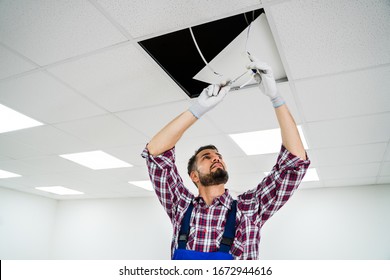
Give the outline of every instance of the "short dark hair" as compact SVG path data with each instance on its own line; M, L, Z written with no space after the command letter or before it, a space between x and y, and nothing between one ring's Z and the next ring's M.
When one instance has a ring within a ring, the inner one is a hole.
M195 168L196 156L202 151L208 149L212 149L217 151L218 153L218 150L215 146L210 144L211 145L206 145L201 147L196 150L194 155L189 159L187 169L189 176L191 173Z

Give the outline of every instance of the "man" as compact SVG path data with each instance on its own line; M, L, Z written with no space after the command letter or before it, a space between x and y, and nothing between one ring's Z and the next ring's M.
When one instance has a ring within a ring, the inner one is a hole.
M190 160L188 166L189 176L198 188L199 195L195 197L184 185L175 165L175 151L174 147L187 129L191 127L201 116L221 102L229 90L228 86L211 85L204 90L193 105L189 109L178 116L153 137L142 154L146 159L150 177L157 195L173 224L172 259L257 259L260 239L260 230L266 220L285 204L301 181L310 163L307 157L295 123L283 99L278 93L272 71L268 65L255 61L247 67L256 71L255 79L260 82L260 89L271 99L281 131L282 145L276 164L270 173L257 187L242 194L234 201L225 185L229 179L225 163L217 148L211 145L200 148Z

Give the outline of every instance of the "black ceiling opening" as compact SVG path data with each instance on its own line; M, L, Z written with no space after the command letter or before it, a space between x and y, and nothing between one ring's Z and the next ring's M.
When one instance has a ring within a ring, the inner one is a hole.
M190 98L197 97L208 84L191 78L206 66L197 50L191 35L190 31L187 27L186 29L181 30L139 42L141 46L164 70L184 91ZM249 23L255 19L265 11L261 9L210 22L192 27L192 29L198 45L206 61L209 62L216 56L247 27Z

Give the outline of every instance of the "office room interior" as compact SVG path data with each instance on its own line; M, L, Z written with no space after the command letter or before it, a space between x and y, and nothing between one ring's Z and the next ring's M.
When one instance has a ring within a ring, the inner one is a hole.
M146 144L162 127L192 104L204 85L235 77L247 71L248 51L273 68L278 89L295 119L311 163L305 178L289 201L262 227L259 259L266 260L370 260L390 259L390 4L387 0L224 0L206 1L152 0L148 1L104 0L58 0L52 1L2 0L0 7L0 259L54 260L115 259L137 260L170 259L172 225L152 189L142 152ZM176 163L186 185L195 195L198 191L186 173L187 161L198 147L213 143L225 157L230 177L226 186L234 196L253 188L264 178L274 165L281 145L277 120L272 106L253 80L239 88L248 79L244 77L219 105L196 122L176 145ZM103 164L113 159L112 166L101 166L97 160L74 162L81 155L104 155ZM191 38L190 27L197 40ZM52 190L66 191L59 195ZM239 138L248 134L250 139Z

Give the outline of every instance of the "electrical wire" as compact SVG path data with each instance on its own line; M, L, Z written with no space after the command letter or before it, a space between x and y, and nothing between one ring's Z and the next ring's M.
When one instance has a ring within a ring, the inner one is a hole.
M222 77L223 75L216 72L209 64L204 57L198 45L194 35L191 27L189 27L190 32L195 45L202 59L208 68L216 75Z

